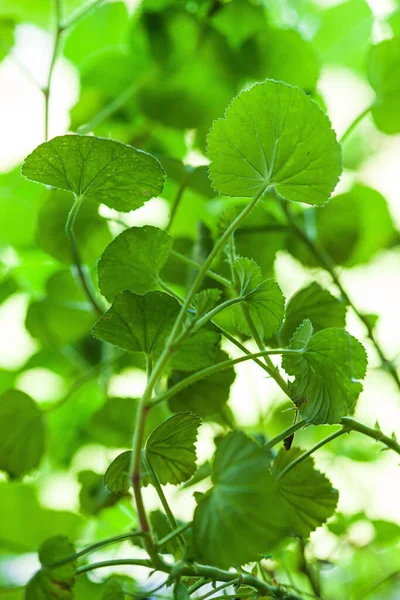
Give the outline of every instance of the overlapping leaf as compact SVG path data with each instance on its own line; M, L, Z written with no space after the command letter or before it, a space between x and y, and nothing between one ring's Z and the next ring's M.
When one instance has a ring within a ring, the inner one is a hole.
M150 292L141 296L128 291L123 291L116 296L110 310L97 322L92 331L94 336L129 351L142 352L156 359L160 356L180 309L180 305L173 297L161 292ZM204 367L213 362L220 337L213 329L203 328L183 342L181 346L172 356L170 363L173 368L186 371L193 371Z
M104 252L98 266L99 285L102 294L111 302L116 293L126 290L141 294L160 288L159 274L168 259L172 244L172 239L167 232L152 226L128 228L114 239Z

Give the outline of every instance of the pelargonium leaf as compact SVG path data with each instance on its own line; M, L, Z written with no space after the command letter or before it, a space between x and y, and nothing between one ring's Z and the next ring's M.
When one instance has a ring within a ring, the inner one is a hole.
M130 146L108 139L90 136L64 135L55 138L38 146L25 160L22 169L22 174L28 179L57 188L73 192L76 196L104 204L119 211L127 212L138 208L151 198L160 194L163 188L165 173L157 159L147 153Z
M274 461L272 471L275 478L278 491L284 504L293 533L304 538L308 537L310 533L325 522L335 511L338 500L338 493L326 476L314 468L314 462L311 456L307 458L290 470L280 478L278 477L285 467L302 454L302 450L298 448L293 448L288 451L282 449Z
M310 322L306 319L297 330L292 339L289 347L296 351L291 355L284 355L282 362L282 366L289 375L295 375L295 380L292 386L292 399L299 408L300 413L305 420L313 424L338 423L342 417L346 415L355 402L362 390L362 384L358 381L365 377L367 365L367 354L361 343L343 329L335 328L329 328L313 334Z
M275 488L274 480L270 472L268 453L254 441L241 432L232 432L221 441L215 454L212 466L212 478L213 486L200 500L195 510L193 526L194 547L196 558L201 562L224 568L241 565L253 560L257 560L261 554L269 552L289 531L286 515Z
M57 600L73 600L74 596L73 589L75 583L76 567L76 559L68 562L60 566L52 567L52 565L67 558L75 553L74 545L64 536L56 536L43 543L39 550L39 558L43 568L34 575L32 579L28 582L25 592L25 600L43 600L50 598Z
M130 487L131 483L129 479L129 470L132 451L125 451L117 456L111 463L107 469L104 476L104 483L110 492L117 494L123 494L127 493Z
M318 283L314 282L309 285L301 289L292 296L287 305L285 321L282 329L279 334L281 341L286 345L290 340L298 326L306 319L310 320L315 331L330 327L337 327L342 328L345 326L346 314L346 303L332 295L328 290L323 289Z
M12 389L6 391L0 398L0 470L4 470L12 478L18 478L37 468L44 454L45 448L45 442L46 426L43 412L39 410L32 398L23 392Z
M232 265L238 293L243 297L243 304L248 311L258 333L262 339L268 339L277 332L283 320L285 312L285 299L277 283L272 279L263 280L260 267L251 259L243 257L239 257L234 260ZM243 333L252 333L248 325L242 315L240 305L235 308L235 315L238 327Z
M168 338L180 309L178 301L168 294L161 292L150 292L144 295L138 295L128 291L123 291L115 297L111 308L94 326L92 332L95 337L129 351L142 352L156 360L160 355ZM220 339L219 334L211 327L204 327L184 341L179 349L173 353L170 362L171 367L186 371L192 371L205 367L214 361L216 349Z
M225 113L225 117L214 122L208 137L208 155L210 159L210 176L214 189L221 194L238 197L251 197L271 187L288 200L321 206L326 203L335 187L341 172L341 150L327 117L313 100L298 88L270 79L254 85L235 98Z
M156 227L150 226L133 227L124 231L113 240L106 248L99 262L98 268L99 286L102 293L110 302L116 293L127 290L140 294L159 289L159 273L167 261L172 247L172 239L168 233Z
M154 430L149 437L146 443L146 456L155 471L160 482L163 485L169 483L175 485L182 483L192 477L196 470L196 455L195 444L197 437L197 432L201 422L199 418L194 414L190 412L182 412L174 415L168 419Z

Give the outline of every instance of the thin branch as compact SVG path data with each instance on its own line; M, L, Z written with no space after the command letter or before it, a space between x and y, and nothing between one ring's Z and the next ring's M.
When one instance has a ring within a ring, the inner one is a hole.
M229 582L226 582L215 588L206 593L198 598L197 600L205 600L210 597L212 596L216 593L228 587L233 585L237 585L241 580L241 577L237 577L237 578ZM231 597L241 597L235 594L235 595Z
M177 192L171 207L170 216L169 222L166 228L166 231L169 231L173 223L174 219L182 198L187 186L189 178L191 174L190 172L187 172L179 184Z
M273 350L265 350L255 353L247 353L243 356L234 359L230 359L210 366L196 372L180 381L161 395L156 397L151 403L151 407L157 405L167 400L189 386L200 380L214 375L219 372L246 361L252 360L270 355L292 355L299 352L297 350L283 349L275 349Z
M349 431L347 428L343 427L343 428L339 430L328 436L315 445L310 449L302 454L296 459L287 465L283 470L279 472L277 476L277 480L283 478L288 472L294 468L299 464L305 460L320 448Z
M199 270L202 268L202 264L197 262L194 260L175 250L171 250L171 255L177 258L183 262L196 269ZM207 269L206 276L211 278L220 283L226 287L230 287L232 285L230 281L210 269Z
M386 356L380 345L376 339L370 322L367 316L360 312L353 302L344 288L336 272L336 266L329 255L312 240L307 234L298 224L290 212L288 204L284 200L283 206L292 230L307 247L317 260L321 267L330 274L333 281L341 293L345 301L352 309L359 319L364 325L367 331L368 336L375 348L382 362L383 366L390 374L400 391L400 379L396 369L392 363Z
M84 556L92 553L98 550L107 546L125 541L130 540L136 537L142 537L144 533L140 532L128 532L130 533L122 534L100 541L88 546L80 551L50 565L47 566L50 568L56 568L62 566L78 559Z
M142 453L144 463L149 473L154 487L160 500L169 521L172 530L171 533L174 533L177 538L180 547L183 552L186 546L185 541L180 532L176 533L179 528L178 524L169 505L157 475L149 459L145 448ZM156 547L161 547L158 543Z
M386 445L390 449L394 451L400 455L400 445L394 437L390 437L384 434L378 429L374 429L349 417L343 417L340 422L346 429L358 432L371 438Z
M344 143L355 129L358 125L371 110L374 106L370 105L361 113L357 116L349 126L340 139L340 144L343 145Z
M315 598L322 600L321 595L321 589L320 582L319 573L316 573L312 567L308 562L305 555L305 544L304 540L300 539L299 541L300 551L300 563L299 567L301 572L305 575L309 582Z
M265 450L269 450L287 437L304 427L307 426L307 422L303 420L296 423L283 431L269 441L264 446Z
M66 233L70 240L74 260L74 264L77 270L78 276L84 291L95 311L99 316L103 315L104 311L98 303L92 290L89 282L84 271L84 268L82 264L74 232L74 223L83 199L80 197L76 196L74 203L68 215L65 229Z
M180 535L190 528L191 526L192 528L192 523L190 522L182 525L173 531L157 542L157 547L160 548L176 537Z
M152 569L153 565L151 561L147 559L129 559L116 559L103 561L82 566L77 568L76 572L77 576L97 569L110 567L121 566L141 566Z
M68 18L63 21L62 26L63 29L67 29L77 24L81 20L87 16L91 12L96 8L97 8L104 3L104 0L95 0L94 2L86 4L82 7L76 11Z

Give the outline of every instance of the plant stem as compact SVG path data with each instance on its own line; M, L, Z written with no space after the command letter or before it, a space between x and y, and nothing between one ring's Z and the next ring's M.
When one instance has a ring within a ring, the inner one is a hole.
M300 539L299 541L300 549L300 563L299 568L302 573L306 576L310 584L314 597L321 598L321 590L319 573L315 572L311 565L309 565L305 555L305 544L304 540Z
M192 527L192 523L190 522L182 525L173 531L157 542L157 547L161 547L176 537L184 532L191 527Z
M167 347L171 344L184 321L187 309L191 306L192 300L213 262L230 237L251 211L266 190L268 186L266 186L259 191L258 191L252 199L226 229L222 235L218 240L202 265L188 293L179 313L171 332L169 339L167 343Z
M201 579L188 588L188 594L189 596L193 594L196 591L205 585L209 583L209 580L208 580L204 578Z
M340 140L340 144L343 145L344 143L348 138L357 126L363 119L371 110L373 106L371 105L370 105L355 118L341 137Z
M87 555L107 546L125 541L131 539L135 537L141 537L143 534L140 532L128 532L130 533L123 534L106 539L93 544L72 555L54 563L48 566L51 568L56 568L78 559L83 556Z
M154 568L150 560L144 559L129 559L118 559L108 560L96 563L81 566L76 569L76 574L79 575L101 568L120 566L141 566L149 568Z
M193 333L199 329L213 318L222 311L227 308L236 304L243 302L246 298L240 297L231 298L220 304L215 307L198 320L193 328L192 333Z
M185 176L182 179L178 187L178 189L171 208L170 214L170 218L167 226L165 231L169 231L172 225L178 208L184 192L187 186L188 181L191 174L190 172L186 172Z
M269 450L287 437L293 433L306 426L308 424L303 420L296 423L280 433L265 444L264 447L265 450Z
M56 26L52 56L51 57L46 86L43 88L43 92L45 101L45 141L49 140L49 118L50 96L53 73L59 50L62 34L64 30L62 23L62 9L61 0L55 0L55 6Z
M84 18L93 10L101 5L105 0L95 0L94 2L85 5L73 13L69 18L64 21L62 25L64 30L65 29L69 28L77 24L77 22Z
M130 468L130 476L132 483L139 522L141 532L145 533L144 542L144 546L155 567L159 564L160 558L153 540L143 500L141 485L141 469L142 449L146 423L149 408L146 404L148 394L151 398L153 388L148 386L152 376L152 360L149 356L147 359L147 370L148 384L144 393L138 405L136 419L136 424L133 438L131 463Z
M204 378L214 375L219 372L227 369L237 364L260 357L264 357L270 355L274 355L293 354L299 352L295 350L283 349L275 349L273 350L265 350L255 353L249 353L243 356L234 359L230 359L207 367L190 375L176 384L161 395L155 398L155 400L151 403L151 407L167 400L185 388Z
M292 216L286 201L282 203L292 230L303 242L318 261L322 268L329 273L333 281L341 293L346 303L351 307L353 311L366 328L368 336L375 348L382 362L384 368L390 373L400 391L400 379L396 369L392 362L387 358L380 345L376 339L372 328L367 316L361 313L355 305L342 285L340 280L336 272L336 266L329 255L312 240L309 237L305 231L300 227Z
M348 429L344 427L339 430L328 436L312 447L312 448L305 452L296 459L290 463L281 471L277 475L277 480L280 480L282 478L291 470L306 459L316 451L320 448L329 443L335 439L346 433L348 433Z
M238 577L230 582L226 582L215 588L206 593L198 598L197 600L205 600L216 593L230 586L235 585L239 583L241 579L242 578Z
M194 268L199 270L202 268L202 264L199 263L179 252L174 250L171 250L170 254L185 263ZM208 268L206 275L207 276L227 287L229 287L232 285L230 281Z
M172 532L170 533L174 533L178 540L179 545L182 551L184 550L185 546L185 542L183 538L180 533L176 534L176 531L180 528L175 518L169 505L160 483L157 475L147 455L146 449L143 449L143 456L144 462L149 473L154 487L158 495L167 517L171 526ZM156 545L159 547L159 544Z
M382 433L380 430L371 428L366 425L359 422L349 417L343 417L340 422L346 430L356 431L386 445L386 446L400 455L400 445L397 440Z
M126 104L138 90L150 80L154 76L158 69L154 68L149 70L137 80L133 81L120 95L115 98L107 105L103 108L87 123L78 127L78 132L80 135L84 135L92 131L103 122Z
M82 265L76 240L74 232L74 223L80 207L83 201L83 197L75 196L75 201L68 215L65 229L66 233L70 240L74 262L82 287L84 291L95 311L99 315L103 315L103 310L98 304L87 279Z

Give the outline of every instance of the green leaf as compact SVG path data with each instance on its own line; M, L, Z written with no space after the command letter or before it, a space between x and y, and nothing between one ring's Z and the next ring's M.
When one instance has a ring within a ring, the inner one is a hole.
M387 134L395 134L400 132L400 111L399 107L400 97L399 60L400 62L400 37L397 36L391 39L385 40L372 47L369 55L368 66L368 77L371 85L374 89L376 93L376 100L372 109L372 113L376 126L383 132Z
M106 471L104 477L104 482L110 492L117 494L124 494L128 492L131 484L129 477L129 470L132 451L125 451L116 457L109 466Z
M211 376L200 380L182 390L169 399L168 403L171 411L176 412L189 410L201 417L211 416L217 413L221 408L229 400L230 388L235 378L235 372L233 368L229 368L222 371ZM169 380L169 386L171 387L183 380L190 374L174 371ZM218 350L216 358L216 363L230 359L224 351Z
M331 7L321 13L322 17L320 25L312 42L319 54L321 61L327 64L342 65L353 69L364 70L365 60L368 49L368 44L371 37L374 17L368 3L364 0L349 0Z
M218 446L212 466L212 476L213 486L200 500L194 514L193 531L195 555L200 562L224 568L237 567L253 560L258 560L260 555L268 553L289 531L285 513L275 489L274 481L269 470L268 454L254 441L241 432L233 432L224 438Z
M172 239L167 232L152 226L128 228L114 239L104 252L98 266L99 287L103 295L111 302L116 293L126 290L141 294L160 288L160 282L159 273L167 261L172 247Z
M114 505L118 502L121 497L121 494L115 494L110 492L105 485L103 476L90 470L86 470L78 473L78 480L81 485L79 496L80 510L83 514L90 515L97 515L104 509Z
M181 412L171 417L155 429L149 437L146 443L146 457L155 471L159 480L162 485L169 483L175 485L182 483L192 477L196 470L196 455L195 444L197 437L197 432L201 423L199 418L191 412Z
M14 44L14 32L16 23L15 23L14 19L6 17L1 16L0 21L0 36L2 43L0 46L0 63L8 54L8 50L11 50Z
M6 471L11 478L19 478L38 467L45 451L45 420L44 416L30 396L20 391L11 389L5 392L0 398L0 470Z
M115 580L111 580L106 583L103 595L101 600L125 600L126 597L122 586L120 582Z
M208 138L208 155L211 160L210 175L215 190L224 195L243 197L251 197L271 186L285 199L322 206L329 198L341 174L341 151L328 119L316 104L301 90L279 82L267 80L263 83L254 85L235 98L225 113L225 117L214 122Z
M76 559L64 565L57 567L51 568L51 565L60 561L74 554L75 550L74 545L64 536L56 536L46 541L39 550L39 558L43 568L31 579L26 588L25 595L25 600L45 600L52 597L56 600L73 600L74 596L73 591L73 587L75 582L76 564Z
M324 474L315 469L313 460L310 456L279 479L280 472L290 463L303 453L299 447L287 451L282 449L274 461L273 466L273 474L277 481L276 485L283 502L294 535L307 538L311 532L324 523L335 511L338 500L338 493Z
M209 289L205 289L197 293L193 298L192 305L196 313L196 318L199 319L212 309L219 301L222 294L221 290L213 288Z
M73 204L73 196L69 193L59 190L51 192L48 198L41 208L38 221L38 228L36 236L38 246L44 251L63 263L70 264L75 262L70 239L65 230L65 226L68 216ZM82 203L74 223L74 232L82 263L92 263L98 260L98 257L111 240L111 235L107 223L98 213L97 206L93 203Z
M95 325L92 331L93 335L99 339L110 343L132 352L142 352L156 360L160 355L172 329L175 320L180 310L180 306L176 299L162 292L150 292L141 296L128 291L123 291L115 297L111 309ZM205 367L214 361L216 349L220 336L212 329L203 328L186 340L179 349L172 356L170 360L171 367L186 371L192 371Z
M104 204L119 211L127 212L138 208L151 198L162 192L165 174L159 162L152 156L144 152L112 140L89 136L65 135L53 139L40 145L26 158L22 168L22 173L27 179L72 192L78 197L89 199Z
M313 424L336 423L349 412L362 390L362 385L358 380L365 378L367 363L367 356L364 347L352 336L342 329L334 328L325 329L313 335L310 322L306 320L297 330L292 339L289 347L297 351L292 355L284 355L282 362L282 366L289 375L295 375L291 393L294 403L299 407L300 413L305 420Z
M263 281L261 269L253 260L243 257L239 257L234 260L232 264L236 286L238 294L244 298L243 304L247 309L259 334L262 339L268 339L277 332L283 320L285 312L285 299L278 285L274 280L270 279ZM250 330L247 324L241 314L241 307L239 306L234 308L238 326L241 331L248 334Z
M117 397L107 398L106 403L93 416L89 424L88 430L91 438L96 442L108 447L120 448L129 446L132 439L135 410L137 406L137 401L133 398L125 397L121 398Z
M343 300L339 300L328 291L324 289L317 283L313 282L308 286L300 290L289 300L286 311L286 316L284 325L279 335L284 345L287 345L299 325L306 319L310 320L315 331L331 327L336 327L341 328L345 327L346 315L346 304Z

